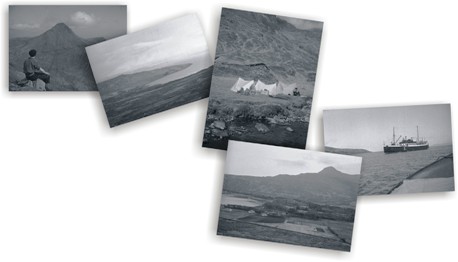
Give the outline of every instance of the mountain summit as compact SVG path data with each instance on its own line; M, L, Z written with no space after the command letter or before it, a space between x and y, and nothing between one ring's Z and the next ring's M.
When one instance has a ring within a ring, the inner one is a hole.
M59 33L67 33L74 34L74 32L64 23L58 23L50 29L47 31L49 32L51 31Z
M75 34L66 24L62 23L58 23L53 27L39 36L32 38L29 44L35 46L35 49L43 51L55 51L59 49L78 48L85 47L86 44L84 40Z
M319 172L318 173L318 174L323 175L335 175L346 174L342 172L331 166L329 166L323 169Z

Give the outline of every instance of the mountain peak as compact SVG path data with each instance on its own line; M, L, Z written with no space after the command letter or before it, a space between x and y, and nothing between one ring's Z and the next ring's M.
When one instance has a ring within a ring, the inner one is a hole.
M55 25L49 30L47 31L54 31L63 33L66 32L71 32L73 35L73 32L65 23L61 22Z
M325 168L320 171L319 173L324 174L329 174L342 173L339 171L335 168L331 166L329 166Z
M58 23L50 29L37 37L33 38L29 41L29 45L33 48L39 51L55 51L61 49L66 49L76 47L86 46L85 41L77 35L64 23Z

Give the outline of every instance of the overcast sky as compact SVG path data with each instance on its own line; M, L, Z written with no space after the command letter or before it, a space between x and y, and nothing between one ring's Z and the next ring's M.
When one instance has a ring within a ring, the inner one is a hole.
M141 31L136 32L91 46L86 49L96 81L98 83L115 77L121 74L127 74L151 69L157 66L162 66L178 64L182 61L187 61L194 57L199 58L205 55L208 57L208 63L205 68L212 64L209 54L205 36L199 21L196 15L192 14L180 17L160 24Z
M429 141L430 145L452 144L451 115L450 105L444 104L442 105L430 105L416 106L394 107L337 110L325 110L323 114L325 146L340 148L357 148L366 149L370 151L383 151L383 143L390 143L392 140L392 130L394 126L397 138L401 135L416 138L416 126L419 125L420 136Z
M253 176L275 176L281 174L296 175L302 173L316 173L327 167L331 166L344 173L349 174L356 175L360 174L361 164L361 158L350 156L333 154L275 146L264 145L260 144L233 141L229 141L227 153L225 174Z
M84 5L78 6L56 6L48 5L22 6L19 5L15 6L10 6L9 13L9 38L24 37L32 37L37 36L52 28L55 25L62 22L66 24L79 36L84 38L101 37L108 39L125 34L127 29L127 10L125 5L107 6L109 5L101 6Z

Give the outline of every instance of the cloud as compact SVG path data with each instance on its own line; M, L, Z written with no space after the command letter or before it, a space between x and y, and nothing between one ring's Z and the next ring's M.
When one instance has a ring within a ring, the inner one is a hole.
M41 25L37 24L29 24L17 23L19 24L15 24L11 26L12 29L23 30L27 30L40 28L38 27Z
M96 19L94 16L95 15L90 14L80 11L78 11L73 14L70 19L72 23L72 24L77 25L83 26L87 25L91 25L95 23Z

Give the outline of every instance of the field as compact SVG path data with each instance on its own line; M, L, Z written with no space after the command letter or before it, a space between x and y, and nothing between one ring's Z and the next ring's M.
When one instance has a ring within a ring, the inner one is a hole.
M289 244L322 248L346 251L350 251L350 245L334 238L324 237L287 230L259 224L237 221L239 220L231 220L220 217L218 225L218 235L237 237L274 242Z
M226 149L228 140L234 140L252 142L297 148L305 148L312 97L303 97L283 95L272 97L260 94L248 95L233 92L229 89L236 82L237 78L214 76L212 80L212 88L210 96L205 129L203 146L208 147L222 149ZM221 127L215 127L215 123L223 123Z
M152 86L146 85L156 79L150 79L140 86L121 86L129 90L106 96L102 95L103 104L111 127L115 126L157 113L207 97L208 97L210 78L211 80L212 66L194 74L183 78L163 84Z
M351 242L353 226L353 217L345 219L346 215L341 213L354 212L355 209L313 204L305 201L288 199L262 199L248 195L239 194L235 195L231 193L225 192L222 198L237 198L237 200L227 204L230 201L222 202L220 212L218 230L219 235L238 237L284 243L340 250L349 251ZM252 206L243 205L245 203L251 204L254 198L262 205Z

